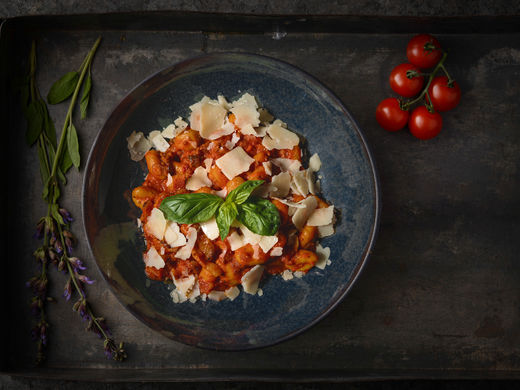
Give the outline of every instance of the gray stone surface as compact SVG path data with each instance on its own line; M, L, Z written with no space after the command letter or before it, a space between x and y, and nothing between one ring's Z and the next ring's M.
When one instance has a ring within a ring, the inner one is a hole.
M60 1L52 0L3 0L0 4L0 17L11 17L27 15L48 15L142 11L160 11L173 10L207 12L255 14L322 15L374 15L397 16L458 16L495 15L520 15L520 0L472 1L457 0L447 1L439 0L423 1L419 0L403 1L381 0L340 0L326 1L312 0L304 1L298 0L266 1L258 0L244 1L224 0L220 1L206 0L152 0L148 1L136 0L117 1L93 0L64 0Z

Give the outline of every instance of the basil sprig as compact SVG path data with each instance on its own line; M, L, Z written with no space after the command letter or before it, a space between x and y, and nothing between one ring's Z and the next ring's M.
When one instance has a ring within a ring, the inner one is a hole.
M244 182L228 194L225 200L215 195L202 193L195 193L175 195L167 197L162 201L159 208L168 220L186 224L205 222L216 214L216 220L221 239L224 240L227 236L232 223L236 219L254 233L267 236L274 235L277 231L280 224L280 218L278 210L269 200L257 197L251 195L254 190L264 183L263 179Z

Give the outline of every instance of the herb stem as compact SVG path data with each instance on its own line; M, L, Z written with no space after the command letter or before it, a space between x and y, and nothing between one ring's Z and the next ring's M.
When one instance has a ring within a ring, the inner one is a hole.
M434 69L430 74L426 85L421 93L418 97L411 101L407 102L402 105L402 109L407 110L409 107L418 102L425 96L432 81L439 69L444 68L443 65L448 53L444 52L442 57Z
M64 145L69 125L72 120L72 115L80 89L88 67L86 64L90 64L99 45L101 41L101 36L96 41L85 59L81 71L80 76L76 85L66 116L60 139L53 164L53 165L50 177L55 177L58 165Z

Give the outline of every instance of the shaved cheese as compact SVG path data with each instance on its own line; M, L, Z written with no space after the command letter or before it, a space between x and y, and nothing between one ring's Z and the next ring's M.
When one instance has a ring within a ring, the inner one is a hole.
M272 185L270 192L270 196L281 197L285 197L289 193L291 182L291 175L287 172L283 172L279 174L274 176L273 175L271 183Z
M213 140L217 139L223 136L231 134L235 132L235 125L229 121L227 117L226 116L223 126L218 130L211 134L208 139Z
M163 153L167 151L170 145L166 140L161 134L159 131L157 135L156 133L153 137L149 137L154 147L159 151Z
M265 136L262 141L262 145L269 150L276 149L291 149L295 146L299 144L299 137L294 133L284 128L279 124L274 123L268 127L267 132L268 135Z
M184 260L188 259L191 255L191 253L194 247L197 237L197 232L195 228L190 227L188 231L187 240L188 238L187 244L181 248L180 249L175 255L175 257Z
M316 262L315 266L321 269L324 269L329 261L330 253L330 248L326 247L324 249L319 243L316 248L316 253L318 257L318 261Z
M264 253L268 253L271 249L278 241L278 237L276 236L262 236L261 241L260 239L259 245Z
M192 176L190 177L186 183L186 189L191 191L195 191L203 187L211 187L213 184L209 178L208 178L206 169L202 167L197 167L194 172Z
M200 288L198 280L196 280L193 288L188 297L191 303L195 303L198 296L199 297L200 295Z
M209 171L211 168L213 163L213 159L211 158L206 158L203 162L205 166L206 171L210 172Z
M263 265L256 265L241 277L241 281L243 288L246 293L254 295L257 292L259 283L261 279L264 269Z
M140 161L144 156L147 151L152 147L152 143L146 138L142 132L137 133L134 131L127 139L128 147L130 154L131 159L134 161Z
M270 183L265 183L253 190L253 195L259 197L266 198L268 197L270 192L273 191L277 191L277 188Z
M308 183L306 177L306 171L305 172L304 170L293 173L291 189L296 190L297 193L303 196L306 196L309 192Z
M272 174L272 165L270 161L266 161L268 162L263 162L262 164L267 175L271 176Z
M153 267L157 269L162 269L165 265L165 263L163 259L159 254L153 245L148 252L144 255L144 261L146 266L149 267Z
M333 223L323 226L318 226L318 231L320 239L321 238L333 235L334 234L334 230Z
M217 98L218 102L224 109L229 110L230 108L230 106L225 97L221 95L218 95Z
M168 245L173 248L183 246L186 244L186 239L184 235L180 231L180 229L177 223L172 221L168 221L164 236L164 238Z
M281 274L283 279L286 281L293 279L294 276L293 275L291 271L290 270L286 270Z
M170 124L161 132L162 137L170 139L175 138L176 135L181 132L181 130L176 128L175 124Z
M227 299L227 296L225 292L223 291L213 290L206 296L211 300L216 301L218 302Z
M214 240L218 238L219 236L219 231L218 226L216 222L216 218L214 217L204 222L200 222L200 226L204 233L210 240Z
M282 255L283 253L283 248L281 247L276 247L271 250L270 255L274 257L278 257Z
M289 200L275 197L272 198L275 199L282 203L293 208L304 208L307 207L303 204L290 201Z
M221 170L224 174L229 180L242 173L248 171L250 166L255 160L252 158L239 146L224 155L216 160L216 164Z
M246 92L238 101L233 102L233 106L230 111L235 115L235 125L240 128L243 134L250 134L257 135L253 127L257 127L260 123L260 115L257 110L258 106L254 97Z
M256 234L251 231L245 226L241 224L240 224L239 228L243 236L243 240L245 244L249 244L254 245L259 244L263 236Z
M297 209L292 217L293 224L300 230L305 226L305 224L312 213L313 213L317 206L317 201L314 196L310 196L299 202L307 207Z
M174 123L176 127L179 132L183 130L187 127L188 124L181 118L183 117L178 117L174 122Z
M152 139L156 137L156 136L161 134L161 131L159 130L154 130L149 133L148 138L150 141L151 143L152 141Z
M235 286L232 287L224 291L225 295L232 301L240 294L240 290Z
M226 118L227 110L223 108L219 103L215 104L214 101L208 101L200 105L200 134L202 138L208 139L212 134L221 129L224 124L224 119Z
M242 105L246 105L254 107L255 109L259 107L254 96L248 93L244 93L238 100L232 102L232 107L234 107Z
M315 172L319 171L321 167L321 163L322 164L318 154L316 153L314 154L313 154L309 160L309 169Z
M301 166L301 162L297 160L295 160L284 158L275 158L270 160L273 164L279 167L282 172L296 172L300 170Z
M307 182L309 192L314 195L315 195L317 191L317 187L314 181L313 174L313 172L310 168L306 170L305 178Z
M304 272L300 271L296 271L292 274L297 278L302 278L305 274Z
M200 132L201 126L201 105L209 101L210 101L210 97L204 96L200 101L194 104L189 107L192 112L191 111L190 120L190 126L192 129Z
M259 288L257 291L257 295L259 296L263 296L263 290Z
M166 227L166 220L162 211L157 208L153 208L148 218L145 226L148 232L157 238L157 239L161 240L163 239Z
M167 177L166 186L169 187L173 182L173 177L168 173Z
M321 208L315 209L311 216L309 218L307 222L308 226L323 226L331 224L333 219L334 213L334 206L329 206L331 207Z
M187 277L178 279L174 278L173 280L176 287L176 290L179 295L180 299L181 297L181 302L185 301L189 298L191 294L194 289L196 280L194 275L190 275Z
M240 139L240 136L236 134L238 133L233 133L233 135L230 141L228 141L225 143L225 147L230 150L234 148L236 144Z
M255 128L256 136L259 137L264 137L267 133L267 127L265 126L262 126Z
M223 189L219 191L215 191L215 194L220 197L223 198L225 198L227 194L227 189L224 187Z
M228 234L227 240L229 244L232 251L234 251L246 245L242 236L241 236L236 232L234 232L229 235Z

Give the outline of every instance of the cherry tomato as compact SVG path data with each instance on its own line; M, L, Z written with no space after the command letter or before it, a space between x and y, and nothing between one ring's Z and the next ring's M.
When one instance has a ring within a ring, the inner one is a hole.
M406 97L412 97L416 95L421 91L424 84L424 76L418 76L410 78L406 75L408 71L414 71L420 73L420 69L411 64L407 63L403 63L395 67L392 71L390 75L390 85L393 91L401 96Z
M439 42L432 36L428 34L419 34L412 38L407 45L407 57L409 62L422 69L430 68L438 63L442 56L442 51ZM426 50L425 45L434 47L433 50Z
M442 112L450 110L456 107L460 101L461 95L461 91L459 85L454 81L450 87L448 84L448 77L444 76L436 76L432 81L428 89L428 92L432 103L436 111Z
M388 131L397 131L401 129L405 126L408 121L409 116L409 112L401 109L399 103L398 99L394 98L387 98L381 102L378 106L376 110L376 119L382 128Z
M412 111L408 125L411 133L416 137L420 139L425 140L433 138L439 134L442 128L442 117L438 112L430 113L425 106L420 106Z

